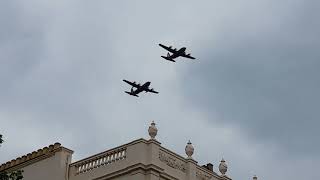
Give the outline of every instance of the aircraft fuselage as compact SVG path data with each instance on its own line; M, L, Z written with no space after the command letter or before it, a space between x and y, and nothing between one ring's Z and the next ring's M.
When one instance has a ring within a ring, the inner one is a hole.
M145 83L141 86L142 87L135 89L137 90L132 91L132 94L138 94L143 91L148 89L149 85L150 87L151 82L147 82Z
M167 60L175 62L175 60L172 60L182 55L186 55L185 54L186 47L183 47L181 48L177 51L175 52L177 53L173 53L173 54L169 56L169 52L167 57L165 56L160 56L166 59Z
M184 47L181 48L175 53L170 56L171 59L173 59L185 54L185 52L186 48Z

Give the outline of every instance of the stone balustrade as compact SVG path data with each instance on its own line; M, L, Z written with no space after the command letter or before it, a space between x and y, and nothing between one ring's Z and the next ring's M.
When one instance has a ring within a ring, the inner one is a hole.
M108 165L118 161L124 160L126 157L126 148L120 148L113 150L104 152L83 160L77 162L70 165L70 167L75 167L76 175L79 174L87 172L93 169Z

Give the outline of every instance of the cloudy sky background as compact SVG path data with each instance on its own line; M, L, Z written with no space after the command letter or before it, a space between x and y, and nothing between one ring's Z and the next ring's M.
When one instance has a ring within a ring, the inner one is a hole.
M73 158L74 161L142 137L148 139L147 128L154 119L159 130L157 138L163 146L184 156L184 148L188 139L194 144L195 150L194 158L201 164L212 162L216 172L220 160L223 156L229 166L228 173L233 179L251 179L255 173L260 179L284 180L319 179L320 150L319 131L320 84L319 80L320 54L320 13L318 9L320 2L299 0L284 1L268 0L255 1L251 0L235 1L161 1L157 2L143 1L41 1L32 0L28 1L0 1L0 133L4 135L5 142L0 149L0 162L3 163L12 159L56 142L75 151ZM178 59L177 63L172 63L159 58L167 52L157 46L158 42L179 48L184 46L198 61ZM152 81L151 86L161 94L142 94L140 98L131 97L122 92L131 88L121 81L125 78L139 82Z

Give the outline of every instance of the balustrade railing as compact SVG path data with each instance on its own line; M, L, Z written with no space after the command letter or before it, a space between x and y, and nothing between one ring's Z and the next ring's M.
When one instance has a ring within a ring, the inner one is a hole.
M71 164L71 166L74 166L76 171L76 174L84 173L93 169L108 165L114 163L114 162L122 160L126 158L126 148L119 148L121 149L117 149L110 151L105 152L89 158L87 159L82 160L78 162Z

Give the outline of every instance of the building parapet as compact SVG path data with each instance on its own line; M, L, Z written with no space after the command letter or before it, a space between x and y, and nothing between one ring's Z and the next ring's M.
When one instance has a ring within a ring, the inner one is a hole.
M81 174L100 167L109 165L117 162L123 160L125 160L127 156L127 147L128 147L141 142L147 143L147 140L140 138L129 143L110 149L105 151L80 160L69 165L71 169L75 169L75 175Z
M55 154L54 153L63 149L71 153L73 153L73 151L64 147L63 148L59 142L55 143L32 152L12 160L5 163L1 164L0 168L0 172L4 171L8 171L10 169L14 169L12 170L18 169L22 166L26 166L26 165L34 163L51 156Z

